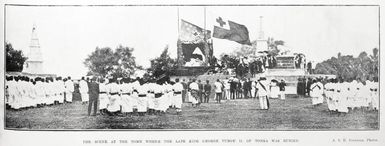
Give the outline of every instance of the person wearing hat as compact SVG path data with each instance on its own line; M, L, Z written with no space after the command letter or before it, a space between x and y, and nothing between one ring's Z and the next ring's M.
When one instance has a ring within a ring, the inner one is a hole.
M99 85L96 81L96 77L94 77L90 80L92 81L88 84L89 94L90 99L89 100L88 111L88 115L94 116L96 116L97 111L97 107L99 98ZM93 104L94 108L94 110L92 115L91 114L91 109Z
M268 96L270 92L269 88L268 84L269 85L266 79L266 77L262 76L261 76L256 86L258 90L258 96L260 105L260 109L264 110L268 110L270 105L269 106L269 101Z

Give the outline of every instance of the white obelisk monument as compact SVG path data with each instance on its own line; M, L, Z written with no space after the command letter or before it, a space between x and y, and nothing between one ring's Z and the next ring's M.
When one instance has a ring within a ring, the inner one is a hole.
M28 56L27 56L28 58L24 64L23 68L23 72L34 74L43 74L43 62L42 53L40 47L39 40L37 36L36 29L36 25L34 25L32 29L32 32L30 46L29 45L30 49Z

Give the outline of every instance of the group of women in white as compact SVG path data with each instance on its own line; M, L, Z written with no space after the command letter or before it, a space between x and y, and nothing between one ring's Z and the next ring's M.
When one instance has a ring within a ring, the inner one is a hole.
M70 77L62 79L61 77L54 78L52 77L43 78L41 77L32 78L25 76L6 76L6 107L17 110L22 109L34 107L50 106L56 104L61 104L65 102L72 102L72 94L74 90L74 85Z
M334 112L343 113L347 113L355 109L378 110L379 106L378 83L370 80L363 81L359 79L348 82L338 81L335 79L330 79L324 86L320 80L314 81L311 86L310 95L312 98L312 105L321 105L324 101L323 95L325 95L326 101L329 111Z
M166 82L161 84L153 82L142 83L142 81L136 80L123 79L119 81L114 79L104 80L104 79L99 82L99 109L102 114L117 115L121 113L125 115L130 115L134 113L138 113L139 115L150 114L164 114L169 107L175 108L176 112L179 113L181 112L182 104L182 94L183 86L177 78L176 83L172 84Z

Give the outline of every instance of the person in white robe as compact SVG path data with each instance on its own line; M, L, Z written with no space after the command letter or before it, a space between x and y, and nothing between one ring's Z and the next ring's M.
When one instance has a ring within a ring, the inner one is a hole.
M112 79L108 82L110 82L107 86L107 90L109 94L110 98L109 103L107 107L108 114L111 115L115 115L119 114L120 110L120 99L119 92L120 90L118 85L116 79Z
M337 109L340 114L345 114L349 112L348 105L348 100L347 102L348 97L347 96L347 92L350 92L347 90L349 83L341 81L341 82L336 85L337 95L336 93L337 97Z
M148 114L150 114L151 115L155 113L155 96L154 89L156 88L156 84L154 83L148 83L147 86L148 87L147 100L148 112L147 110Z
M270 97L274 99L277 99L280 93L280 90L278 85L278 81L274 80L273 79L270 83Z
M137 112L138 112L140 116L142 116L147 112L148 104L148 99L147 95L149 90L148 84L146 84L142 83L141 85L137 87L138 95L137 108Z
M109 102L108 89L107 87L108 81L107 79L102 79L104 78L100 79L99 88L99 109L101 114L103 115L107 113L107 109Z
M323 90L324 88L322 84L319 80L317 81L318 80L313 80L313 84L311 84L310 89L310 95L312 98L312 105L314 106L321 105L319 104L323 103Z
M128 114L131 115L133 111L132 99L131 96L132 92L132 88L130 84L129 83L128 79L124 79L123 84L120 85L121 89L121 98L122 112L123 114L128 115Z
M81 96L82 102L82 104L87 104L87 103L89 100L88 88L88 84L84 77L82 77L82 78L79 82L79 91Z
M66 90L65 95L65 101L71 103L73 98L74 86L74 84L72 80L71 81L71 77L67 77L67 80L65 82L65 92Z
M269 83L267 82L266 78L262 76L256 84L256 86L258 90L258 95L260 107L260 109L264 110L268 110L270 106L270 105L269 101L268 96L270 93L269 87Z
M199 102L198 103L199 95L199 86L197 82L196 83L196 79L194 79L192 83L189 86L190 91L191 95L190 97L192 98L188 99L191 101L193 107L197 107Z
M180 83L178 78L174 81L176 82L172 87L173 93L174 95L172 100L177 112L177 114L180 114L182 110L182 93L183 89L184 89L182 84Z

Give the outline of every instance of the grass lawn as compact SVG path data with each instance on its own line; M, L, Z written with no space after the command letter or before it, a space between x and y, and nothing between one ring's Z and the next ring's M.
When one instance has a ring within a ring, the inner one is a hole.
M169 113L161 116L157 115L135 116L130 117L116 116L105 116L101 115L93 116L87 116L87 105L82 105L79 101L69 104L59 105L48 107L30 109L18 111L6 110L6 128L37 129L47 130L50 129L188 129L211 130L379 130L379 122L378 112L374 111L363 111L359 110L350 112L344 116L339 116L335 114L330 115L327 109L326 103L318 107L312 108L310 98L300 98L296 95L289 95L286 100L270 99L271 106L269 110L259 110L259 103L257 99L241 99L228 101L224 101L220 104L215 103L212 99L209 103L203 103L200 107L192 108L190 104L186 103L183 106L181 115L176 115L174 110L169 111Z

